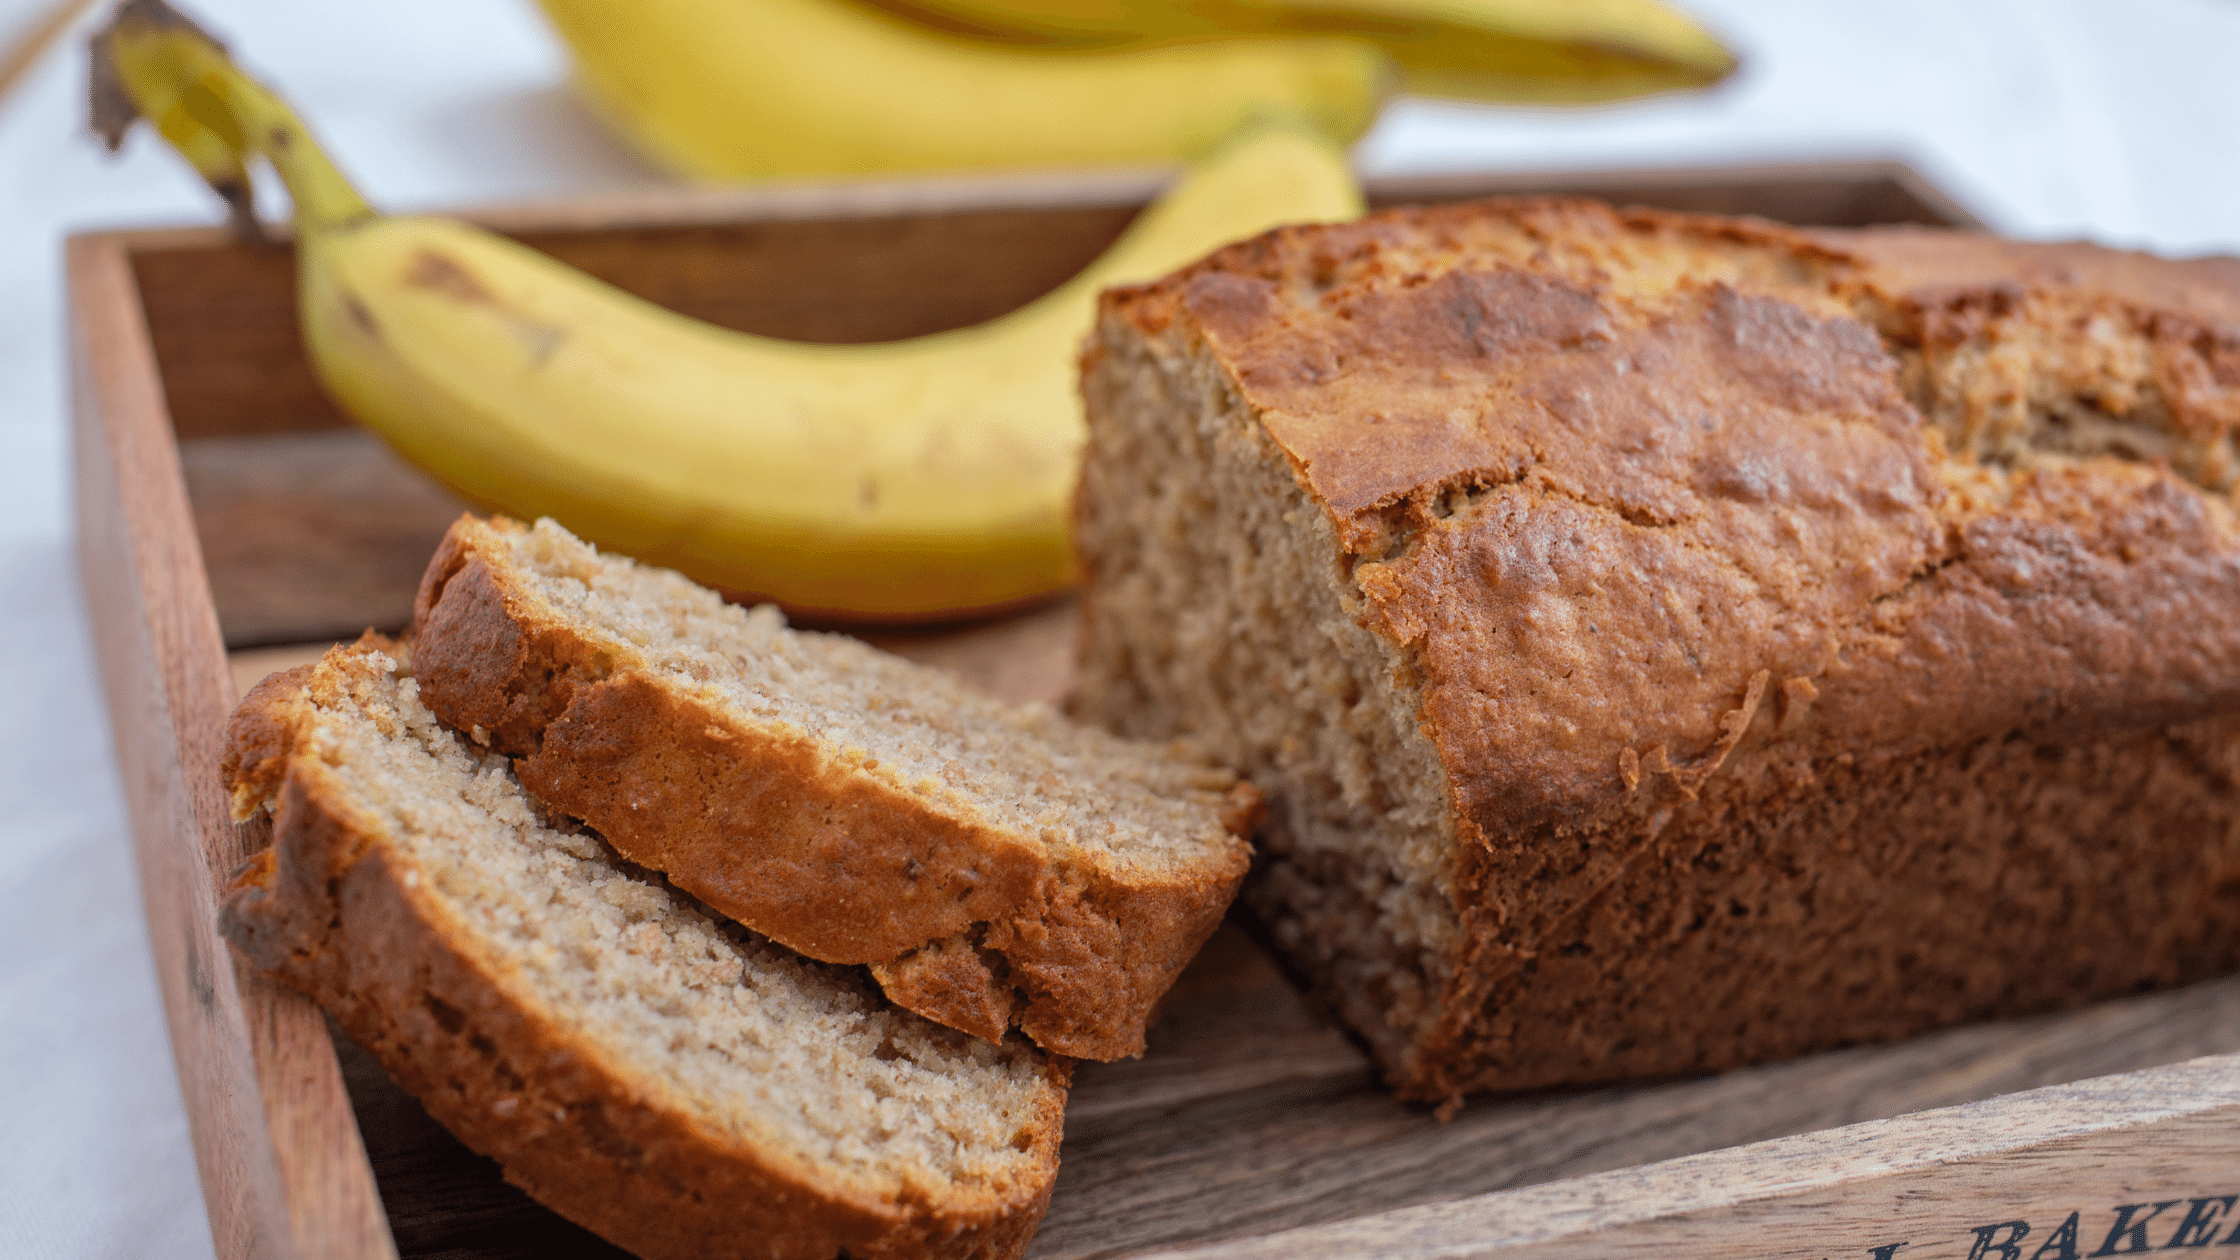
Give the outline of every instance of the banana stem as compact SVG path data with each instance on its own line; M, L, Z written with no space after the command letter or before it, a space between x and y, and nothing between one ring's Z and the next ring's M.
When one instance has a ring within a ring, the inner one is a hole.
M257 156L268 163L291 195L299 236L344 228L374 217L376 213L334 165L287 103L235 65L220 44L160 0L129 0L94 42L95 126L115 149L134 117L145 118L252 227L255 223L247 162Z

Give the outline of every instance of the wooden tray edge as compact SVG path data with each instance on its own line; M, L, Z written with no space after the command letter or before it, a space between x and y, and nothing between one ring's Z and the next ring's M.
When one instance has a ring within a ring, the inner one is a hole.
M738 187L656 187L444 207L442 213L501 231L558 231L955 212L1120 206L1149 202L1177 174L1176 167L1129 167L1065 172L787 183ZM1362 178L1363 191L1373 203L1452 199L1463 189L1476 196L1522 195L1559 187L1583 195L1618 195L1629 186L1708 188L1753 182L1890 181L1956 228L1983 229L1984 221L1900 158L1655 167L1531 168L1493 172L1390 174ZM205 246L233 239L229 229L217 226L122 226L87 230L74 237L116 240L131 250ZM267 227L281 241L292 235L286 224Z
M227 874L250 853L252 837L231 822L218 777L223 725L233 705L232 685L126 246L116 238L78 237L68 242L66 260L72 366L74 474L80 566L136 851L151 945L214 1243L221 1257L287 1256L393 1260L396 1254L324 1020L312 1002L240 968L216 929L215 909Z
M1987 230L1985 221L1903 159L1891 156L1848 159L1642 166L1528 168L1490 172L1392 174L1365 179L1364 187L1373 202L1454 199L1458 194L1477 197L1536 194L1558 187L1567 195L1602 196L1623 201L1629 187L1708 190L1751 184L1845 182L1863 185L1885 179L1941 218L1942 225L1967 230Z
M255 846L228 818L216 777L220 733L233 693L129 258L134 250L204 244L226 238L219 228L148 228L78 233L67 242L79 555L143 883L151 940L214 1236L220 1255L396 1256L325 1024L309 1001L237 968L215 929L214 909L227 872ZM1690 1231L1828 1205L1831 1190L1898 1186L1957 1165L1996 1172L2055 1149L2090 1152L2149 1126L2179 1136L2229 1130L2240 1103L2240 1056L2221 1056L2174 1068L2110 1076L1980 1103L1269 1236L1186 1254L1240 1256L1334 1249L1380 1254L1612 1255L1706 1241ZM729 191L690 190L487 207L464 214L494 227L559 228L1116 203L1149 198L1166 171L1106 172L1067 191L1067 176L876 183ZM1368 183L1376 196L1400 196L1465 182L1491 192L1667 179L1714 183L1748 178L1889 177L1965 225L1978 221L1899 161L1381 178ZM2044 1107L2051 1102L2175 1090L2158 1075L2193 1068L2220 1092L2079 1129ZM1769 1189L1740 1175L1760 1161L1857 1141L1870 1129L1891 1153L1871 1169L1854 1162ZM1993 1144L1954 1145L1955 1124L2018 1123Z
M2240 1054L2226 1054L1756 1143L1515 1190L1410 1208L1210 1247L1160 1253L1160 1260L1282 1260L1299 1255L1496 1257L1500 1260L1622 1260L1626 1257L1872 1255L1887 1260L1898 1248L1943 1249L1967 1245L1970 1233L2003 1222L2033 1222L2041 1240L2072 1210L2082 1217L2077 1255L2106 1237L2097 1255L2129 1254L2108 1224L2123 1198L2147 1200L2239 1190ZM2235 1227L2227 1204L2212 1233ZM2153 1224L2157 1234L2181 1224L2176 1215ZM2003 1254L1979 1245L1970 1255Z

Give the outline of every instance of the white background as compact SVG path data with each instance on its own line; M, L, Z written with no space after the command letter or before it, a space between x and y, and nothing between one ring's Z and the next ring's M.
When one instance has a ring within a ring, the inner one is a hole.
M65 234L84 227L213 221L213 201L144 133L113 161L82 133L83 57L74 43L48 59L0 107L0 650L0 1257L203 1257L211 1251L139 917L139 900L71 556L64 452L67 414L59 247ZM2001 230L2028 236L2081 236L2175 252L2240 252L2240 0L1690 0L1690 7L1743 54L1744 73L1710 96L1568 114L1400 103L1360 151L1371 172L1902 155ZM382 3L206 1L189 6L299 106L368 194L387 207L416 208L645 183L654 176L598 132L566 97L562 53L523 0L386 0ZM0 0L0 36L38 7L29 0Z

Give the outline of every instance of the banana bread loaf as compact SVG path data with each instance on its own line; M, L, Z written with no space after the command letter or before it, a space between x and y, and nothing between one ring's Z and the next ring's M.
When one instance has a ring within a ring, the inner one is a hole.
M455 524L429 567L415 610L416 667L425 703L444 721L521 760L520 781L548 807L591 824L629 860L661 871L717 911L816 959L869 965L890 999L929 1018L996 1040L1015 1025L1046 1049L1105 1060L1141 1053L1151 1008L1218 924L1245 873L1258 793L1210 763L1077 725L1044 708L1003 705L938 672L841 636L791 632L773 607L747 611L676 574L600 553L556 525L465 518Z
M2176 262L2077 245L2024 245L1938 230L1813 231L1556 199L1383 212L1349 225L1277 230L1147 286L1108 292L1084 361L1090 434L1077 516L1087 575L1081 710L1124 734L1192 737L1264 789L1272 810L1246 900L1276 941L1414 1098L1707 1070L2205 977L2240 965L2240 550L2229 494L2240 471L2240 261Z
M256 687L233 717L224 769L238 818L272 813L274 842L237 880L221 911L223 932L254 964L311 995L440 1121L546 1206L647 1258L1010 1257L1023 1252L1049 1202L1069 1069L1016 1039L991 1045L888 1006L856 970L810 962L711 918L660 880L619 860L596 836L540 816L503 759L443 729L418 701L405 648L371 637Z

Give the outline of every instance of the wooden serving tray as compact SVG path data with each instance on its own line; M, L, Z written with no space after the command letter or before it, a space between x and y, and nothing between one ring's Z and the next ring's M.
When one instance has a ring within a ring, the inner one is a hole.
M2240 979L1700 1079L1475 1099L1451 1122L1391 1100L1361 1050L1302 999L1242 928L1229 925L1185 974L1138 1061L1081 1068L1068 1117L1064 1165L1036 1256L1401 1254L1410 1255L2049 1259L2235 1243L2240 1219ZM365 627L402 625L419 571L458 504L337 413L315 385L294 333L291 255L203 230L83 234L69 243L81 562L136 839L150 932L212 1228L223 1257L547 1256L612 1252L503 1184L492 1164L462 1149L304 1000L241 969L214 931L214 905L228 875L264 838L229 822L217 775L220 731L241 685ZM475 215L650 299L737 328L811 340L875 340L966 324L1008 310L1069 276L1109 242L1158 184L1153 174L1118 174L630 196ZM1373 184L1378 203L1529 191L1590 191L1622 200L1829 224L1970 221L1900 166L1864 165L1458 178ZM1070 684L1070 604L994 623L867 636L1010 696L1059 697Z

